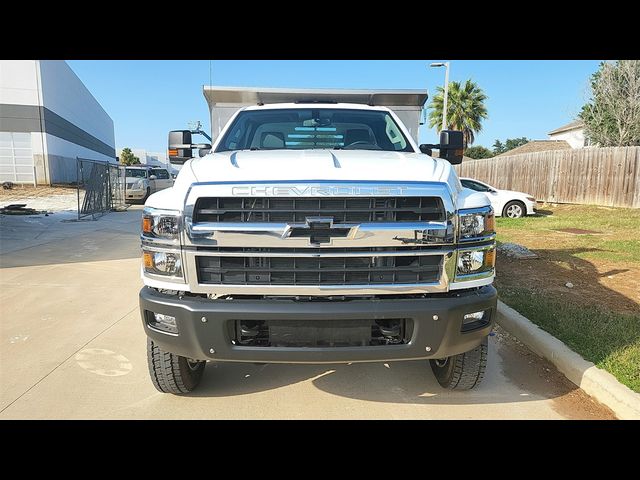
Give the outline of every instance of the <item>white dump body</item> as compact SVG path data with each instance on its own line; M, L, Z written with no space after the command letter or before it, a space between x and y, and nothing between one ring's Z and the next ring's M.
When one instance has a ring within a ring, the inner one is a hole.
M428 92L424 90L390 90L322 89L294 89L272 88L236 87L204 86L203 92L209 106L211 116L212 138L216 139L228 121L240 108L259 104L323 102L348 103L375 106L385 106L393 110L407 128L414 140L418 142L418 132L422 110L428 97Z

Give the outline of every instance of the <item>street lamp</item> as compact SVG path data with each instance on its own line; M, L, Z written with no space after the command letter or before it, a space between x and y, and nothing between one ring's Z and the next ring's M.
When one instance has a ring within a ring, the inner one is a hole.
M443 108L442 131L447 129L446 125L447 113L448 92L449 78L449 71L450 63L446 62L442 63L436 62L430 64L430 67L436 67L434 68L442 67L446 67L445 77L444 98L443 104Z

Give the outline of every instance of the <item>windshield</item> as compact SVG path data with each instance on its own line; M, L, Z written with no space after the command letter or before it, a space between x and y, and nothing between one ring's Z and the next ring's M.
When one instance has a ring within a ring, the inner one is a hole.
M143 169L128 169L127 167L126 172L126 177L145 178L147 177L147 171Z
M473 190L481 192L485 192L489 191L489 187L476 181L466 179L462 179L461 182L462 186Z
M312 149L375 150L388 151L414 151L400 128L389 113L384 111L324 108L301 108L295 109L248 110L239 113L217 147L216 152L239 150Z

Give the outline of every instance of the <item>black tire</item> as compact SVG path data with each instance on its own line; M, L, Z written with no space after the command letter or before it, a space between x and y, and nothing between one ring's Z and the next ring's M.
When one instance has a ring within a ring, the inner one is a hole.
M505 206L503 210L503 217L514 218L520 218L526 215L526 207L523 202L517 201L509 201Z
M148 198L151 194L150 187L147 187L146 191L146 195L143 198L141 202L143 204L145 203Z
M444 388L460 390L469 390L479 385L484 377L487 363L488 343L486 336L481 345L467 352L439 360L430 360L430 364L433 372L439 384Z
M147 349L148 365L150 374L153 384L157 390L163 393L182 394L188 393L194 390L200 382L206 365L206 361L201 361L193 362L184 357L167 352L154 343L151 339L147 339Z

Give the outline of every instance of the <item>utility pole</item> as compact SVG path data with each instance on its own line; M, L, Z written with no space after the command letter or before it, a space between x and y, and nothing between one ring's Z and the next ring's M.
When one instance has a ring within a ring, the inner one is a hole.
M429 67L445 67L445 81L444 90L443 109L443 113L442 126L441 130L447 130L447 124L446 122L447 118L448 97L449 79L449 74L450 62L446 62L442 63L431 63Z

